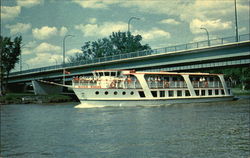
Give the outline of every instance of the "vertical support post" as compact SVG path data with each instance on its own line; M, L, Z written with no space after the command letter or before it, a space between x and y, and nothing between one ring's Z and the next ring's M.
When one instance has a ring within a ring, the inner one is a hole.
M182 75L185 81L190 92L191 96L196 96L193 86L189 78L189 75Z
M226 83L224 79L224 76L222 75L218 75L219 79L220 77L220 83L221 81L225 94L225 95L229 95L228 90ZM218 82L218 86L219 88L219 84Z
M239 41L238 36L238 26L237 17L237 13L236 0L234 0L235 8L235 26L236 38L236 42L238 42Z

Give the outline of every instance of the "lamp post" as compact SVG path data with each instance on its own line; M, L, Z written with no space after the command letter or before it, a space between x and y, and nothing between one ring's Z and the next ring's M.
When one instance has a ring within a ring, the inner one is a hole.
M20 58L19 63L20 67L20 71L22 71L22 50L20 53ZM31 48L29 47L24 47L25 44L24 44L19 48L23 49L21 48Z
M206 28L202 27L199 29L202 29L206 31L208 40L208 46L210 46L210 42L208 30Z
M236 37L236 41L237 43L239 41L238 37L239 39L238 34L238 26L237 17L237 13L236 0L234 0L235 8L235 25Z
M135 19L136 20L140 20L140 18L136 17L131 17L128 21L128 32L130 32L130 24L131 20Z
M65 35L63 39L63 85L65 85L65 67L64 69L65 63L65 41L67 37L72 37L75 35Z

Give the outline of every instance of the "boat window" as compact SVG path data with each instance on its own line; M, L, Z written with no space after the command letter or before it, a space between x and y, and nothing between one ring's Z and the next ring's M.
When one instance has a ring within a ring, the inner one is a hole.
M133 95L134 95L134 92L132 90L130 94Z
M99 76L104 76L103 72L99 72Z
M109 94L108 93L108 91L105 91L105 95Z
M116 91L115 90L114 95L117 95L119 93Z
M223 89L221 89L221 94L224 95L225 95L225 93Z
M145 96L144 92L142 91L138 91L139 94L141 98L144 98Z
M120 76L121 72L119 70L117 73L117 76Z
M99 93L99 91L96 91L95 94L98 95Z
M185 96L190 96L190 94L189 90L185 90Z
M104 72L105 77L106 76L109 76L110 72Z
M212 90L208 90L208 95L212 95Z
M195 90L196 96L199 96L199 90Z
M160 97L165 97L165 91L160 91Z
M116 72L111 72L111 76L116 76Z
M205 90L201 90L201 95L204 96L205 96Z
M174 96L174 92L173 91L169 91L169 97L173 97Z
M217 89L215 89L215 95L218 95L219 94L219 90Z
M127 93L125 91L121 93L124 95Z
M151 91L153 97L157 97L157 91Z
M182 91L180 90L177 91L177 96L182 96Z

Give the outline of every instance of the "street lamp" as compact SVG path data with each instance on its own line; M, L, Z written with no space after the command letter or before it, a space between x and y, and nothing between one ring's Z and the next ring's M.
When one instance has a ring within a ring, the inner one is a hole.
M238 37L238 26L237 17L237 13L236 0L234 0L235 8L235 24L236 38L236 42L240 41L239 40Z
M202 29L206 31L208 40L208 46L210 46L209 34L207 29L203 27L199 28Z
M65 63L65 41L67 37L74 37L74 35L65 35L63 39L63 85L65 85L65 67L64 69Z
M128 32L130 32L130 24L131 20L135 19L136 20L140 20L140 18L136 17L131 17L128 21Z

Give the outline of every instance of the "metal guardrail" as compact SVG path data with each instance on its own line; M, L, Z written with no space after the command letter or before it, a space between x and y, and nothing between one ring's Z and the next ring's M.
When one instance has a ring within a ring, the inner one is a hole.
M127 53L110 56L92 59L93 60L84 60L79 62L71 63L67 63L63 65L56 65L38 68L30 69L22 71L9 73L11 77L12 76L30 73L37 73L46 71L59 70L57 69L69 68L75 66L90 64L94 64L109 61L139 57L163 53L167 53L185 50L189 50L191 49L207 47L220 45L232 43L238 42L237 41L235 36L230 36L232 37L229 37L214 39L203 41L178 45L172 46L156 49L140 51ZM250 40L250 34L244 34L239 36L239 42L248 41Z

